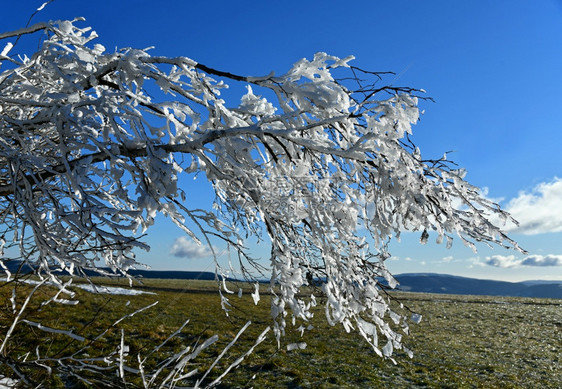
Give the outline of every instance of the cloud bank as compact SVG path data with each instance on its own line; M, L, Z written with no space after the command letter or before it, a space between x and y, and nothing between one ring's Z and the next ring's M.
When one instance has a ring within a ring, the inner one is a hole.
M526 266L534 267L555 266L562 266L562 255L549 254L545 256L539 255L530 255L524 258L518 258L514 255L505 256L501 255L497 255L486 257L484 261L484 264L495 267L506 268L512 268Z
M516 198L511 199L505 208L520 224L518 227L513 224L508 224L503 228L508 232L519 233L529 235L545 233L562 232L562 179L555 177L553 181L539 184L530 192L520 192Z
M170 254L176 257L183 258L203 258L212 255L212 253L209 247L205 245L201 245L185 237L178 237L174 242L170 250Z

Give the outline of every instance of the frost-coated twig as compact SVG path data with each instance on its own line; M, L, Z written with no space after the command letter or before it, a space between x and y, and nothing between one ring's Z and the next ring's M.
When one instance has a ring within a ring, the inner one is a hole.
M175 364L169 374L162 381L159 385L160 387L164 387L168 386L173 387L175 386L175 377L183 371L189 361L190 361L197 357L200 353L202 351L215 343L218 339L218 335L214 335L196 347L194 351L188 354L190 347L186 348L181 352L168 359L165 363L154 375L153 379L155 380L162 370L169 365L175 362ZM195 374L195 372L190 372L189 376ZM171 381L171 384L167 383Z
M38 328L40 330L47 332L58 334L62 334L67 336L75 340L82 342L86 340L84 337L75 334L71 331L67 330L63 330L52 328L45 326L40 323L38 323L24 319L22 322L34 327Z
M196 383L195 387L198 387L204 380L211 371L227 352L236 342L242 333L251 325L251 321L248 321L239 331L234 338L222 351L212 364L205 373Z
M121 337L119 349L119 360L118 358L119 364L119 376L122 380L124 384L126 384L124 366L124 362L125 362L124 358L126 347L124 343L124 331L125 330L121 329Z
M32 291L28 294L21 307L19 311L13 320L11 325L7 332L1 345L0 346L0 355L4 355L4 351L9 339L13 332L16 326L19 322L21 317L35 293L43 284L47 282L47 279L45 278L35 285Z
M226 375L234 368L241 364L245 358L253 352L255 348L265 340L267 334L270 330L270 327L267 327L260 335L257 339L253 346L245 353L234 361L234 362L223 371L219 377L218 377L207 386L209 387L213 387L219 384Z

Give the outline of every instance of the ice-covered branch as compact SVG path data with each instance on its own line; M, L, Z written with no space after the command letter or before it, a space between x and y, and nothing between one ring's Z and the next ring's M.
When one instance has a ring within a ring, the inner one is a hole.
M511 217L464 180L465 172L445 159L424 159L409 137L419 117L418 101L424 90L383 84L385 74L360 70L350 64L354 57L340 58L321 53L297 62L284 74L249 78L213 68L186 57L152 57L150 51L127 48L111 52L95 41L97 34L73 21L57 21L0 35L0 39L44 30L38 51L27 56L10 47L2 55L13 60L0 76L0 238L42 277L58 281L57 269L80 275L104 265L121 274L138 265L133 250L148 249L142 238L159 212L169 217L196 242L211 243L211 237L219 237L250 265L255 263L244 247L244 237L251 235L271 240L270 260L273 330L279 340L290 322L309 321L318 302L313 294L302 298L305 287L318 285L327 298L325 313L330 324L340 324L348 331L357 330L380 355L389 356L403 345L400 331L407 332L408 318L393 311L384 296L381 278L392 288L396 283L384 265L389 241L405 231L419 231L424 244L432 231L450 247L455 236L471 247L480 242L522 250L515 242L488 220L492 216ZM203 175L217 195L212 210L192 209L189 193L177 185L180 175ZM225 101L220 94L230 83L247 88L238 101Z

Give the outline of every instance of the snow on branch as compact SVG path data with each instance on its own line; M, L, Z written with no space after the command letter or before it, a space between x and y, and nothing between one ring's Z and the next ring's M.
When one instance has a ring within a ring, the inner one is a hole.
M393 287L397 284L385 266L388 242L404 231L421 231L421 242L425 244L431 230L450 247L455 236L473 248L477 241L521 250L516 243L488 220L494 215L507 219L511 217L464 180L465 172L446 159L424 160L419 149L409 139L413 126L420 118L418 101L424 90L382 84L385 74L362 70L350 65L353 57L341 59L321 52L295 63L285 74L251 78L217 70L185 57L152 57L149 51L127 48L107 53L91 29L78 27L75 21L57 21L0 35L0 39L44 31L39 50L28 55L7 49L3 57L14 59L0 75L0 222L0 238L18 248L21 257L37 272L54 278L58 269L80 274L104 265L121 274L138 265L133 251L149 249L141 239L159 212L169 217L194 240L221 239L251 265L256 263L244 247L244 238L250 234L271 240L270 267L274 332L279 340L287 327L288 311L292 322L309 320L317 303L315 296L301 297L305 287L319 284L327 299L325 311L328 322L359 332L379 354L390 357L402 344L401 330L407 331L408 318L392 311L382 290L381 278ZM189 192L177 186L179 175L203 174L216 193L214 210L191 209ZM220 94L231 83L247 86L239 101L225 101Z

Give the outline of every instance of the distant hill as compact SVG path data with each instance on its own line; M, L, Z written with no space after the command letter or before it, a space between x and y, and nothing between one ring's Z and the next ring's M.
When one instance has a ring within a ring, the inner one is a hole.
M523 297L550 298L562 299L562 281L536 281L510 282L478 279L434 273L408 273L395 276L399 284L398 289L405 291L431 293L473 295L508 296ZM181 271L131 270L130 274L138 277L147 278L215 280L215 274L211 272ZM12 272L17 271L20 262L14 261L4 262ZM91 275L98 275L92 271ZM23 272L29 271L27 267ZM111 270L103 268L108 272Z
M143 278L175 279L186 279L209 280L215 280L215 273L209 272L187 271L175 271L171 270L167 271L145 270L132 270L128 273L135 276L139 276Z
M128 272L134 276L144 278L177 279L215 280L215 273L211 272L197 271L187 271L165 270L161 271L155 270L149 270L135 269ZM20 266L21 262L13 260L4 263L11 273L17 272ZM22 273L27 273L32 272L28 265L24 265L21 270ZM86 274L90 276L99 276L99 273L92 271L86 271ZM112 273L111 269L105 267L100 269L109 273ZM2 270L0 267L0 276L3 274Z
M398 289L405 291L432 293L457 294L529 297L554 298L562 299L562 282L548 281L549 282L539 281L511 282L476 279L442 274L428 273L411 273L409 274L400 274L395 277L400 284Z
M543 280L529 280L525 281L522 281L521 283L529 286L534 285L554 284L558 284L562 283L562 281Z

